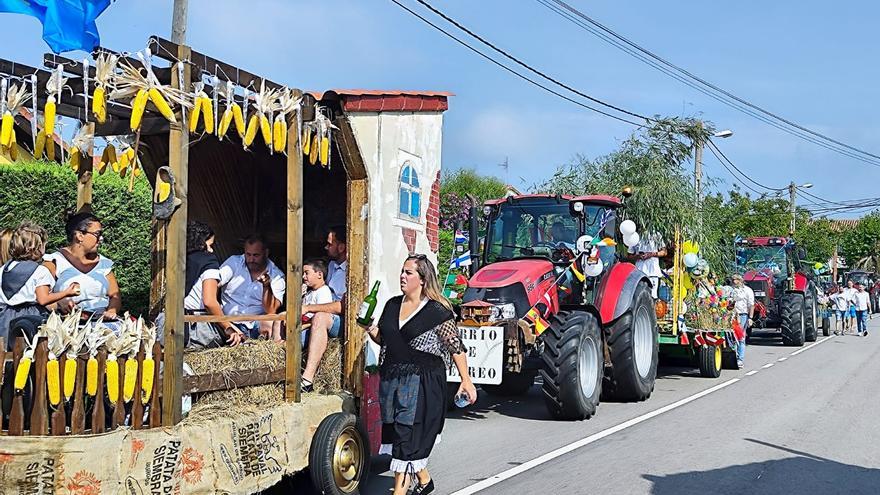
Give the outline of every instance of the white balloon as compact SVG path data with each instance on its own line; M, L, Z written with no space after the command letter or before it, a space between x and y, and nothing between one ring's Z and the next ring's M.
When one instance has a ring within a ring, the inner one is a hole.
M585 265L584 270L584 275L591 277L596 277L602 273L604 267L603 263L601 259L597 259L596 263L589 263Z
M686 267L691 268L695 267L698 264L699 260L698 256L694 253L689 253L684 255L683 260Z
M681 303L681 310L680 312L682 315L687 313L687 309L688 309L687 305L683 300Z
M624 236L623 240L624 244L628 247L632 247L637 245L640 241L640 236L638 232L634 232L630 234L625 236Z
M623 236L627 236L636 232L636 227L635 223L631 220L624 220L620 225L619 230Z

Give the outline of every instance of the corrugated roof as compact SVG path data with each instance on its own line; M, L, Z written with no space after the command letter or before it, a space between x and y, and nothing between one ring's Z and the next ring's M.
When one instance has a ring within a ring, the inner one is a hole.
M341 96L417 96L434 97L439 96L446 97L455 96L453 93L444 91L429 91L407 90L381 90L359 89L333 89L322 92L309 91L316 99L321 100L326 93L332 92Z
M860 219L831 219L831 228L838 231L857 227L860 223Z

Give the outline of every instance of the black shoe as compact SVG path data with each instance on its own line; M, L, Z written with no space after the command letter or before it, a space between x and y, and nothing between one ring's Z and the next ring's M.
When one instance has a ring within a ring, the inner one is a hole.
M417 486L412 490L411 495L426 495L434 491L434 483L432 478L426 485L421 485L421 483L417 484Z
M304 393L310 393L314 391L314 387L312 382L302 379L301 382L301 392Z

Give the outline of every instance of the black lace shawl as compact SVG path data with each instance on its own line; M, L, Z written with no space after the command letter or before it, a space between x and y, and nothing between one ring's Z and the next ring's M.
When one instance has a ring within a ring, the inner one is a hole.
M378 324L382 343L382 350L380 358L380 373L383 377L417 374L426 369L443 369L450 364L450 355L465 351L457 330L454 313L436 301L431 300L408 321L403 327L399 327L399 316L403 296L395 296L386 304Z

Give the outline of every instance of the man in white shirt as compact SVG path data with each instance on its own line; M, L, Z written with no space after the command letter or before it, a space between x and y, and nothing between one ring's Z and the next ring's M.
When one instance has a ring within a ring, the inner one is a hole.
M734 287L732 297L735 303L734 309L744 334L742 339L737 339L736 354L737 352L737 364L740 369L744 366L745 342L745 334L747 330L752 324L755 302L754 293L752 289L745 284L742 275L735 273L732 277Z
M848 330L853 329L856 317L855 302L855 295L857 291L853 280L847 280L847 287L843 289L843 293L844 297L848 303L847 319L845 325L844 333Z
M330 227L327 237L325 248L328 256L331 260L328 266L327 284L333 292L333 302L318 304L302 304L302 314L315 313L311 320L308 339L308 356L306 366L302 375L302 391L307 392L312 392L312 381L325 351L327 347L328 338L339 336L341 328L341 321L347 284L347 255L346 232L344 226Z
M857 284L857 291L854 295L855 308L857 316L856 319L858 326L858 333L866 337L868 333L867 330L867 320L870 313L870 296L863 284Z
M223 312L227 315L251 315L276 314L283 301L286 285L284 274L269 258L269 251L263 238L257 235L250 235L244 242L244 254L230 256L220 268L220 284L223 289L221 300L223 304ZM252 321L236 324L244 333L253 338L261 334L272 335L272 322L258 322Z
M651 282L652 286L652 295L656 300L658 293L659 280L664 276L660 266L659 259L667 255L666 247L661 238L657 233L652 235L647 235L641 239L639 243L629 249L630 256L626 259L635 263L636 268L640 270L647 275Z

